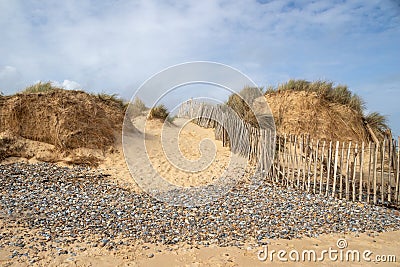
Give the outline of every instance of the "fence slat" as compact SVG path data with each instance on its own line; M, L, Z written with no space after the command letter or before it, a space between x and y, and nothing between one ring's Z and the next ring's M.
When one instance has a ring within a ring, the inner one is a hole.
M288 183L288 178L286 176L286 166L288 165L287 158L287 152L286 147L287 137L285 133L284 137L283 152L283 176L282 180L283 182L286 181L286 187Z
M362 144L361 149L360 166L360 171L359 192L359 201L362 201L363 189L363 175L364 157L364 147L365 145L363 141Z
M336 188L337 172L338 159L339 145L340 144L338 140L336 143L335 151L334 162L334 167L333 182L332 193L332 197L335 197Z
M295 157L294 153L295 149L294 137L292 135L291 137L290 149L291 161L292 178L292 183L291 185L293 189L295 186ZM293 145L293 150L292 148Z
M281 154L282 156L281 149L281 138L280 136L276 139L278 139L278 149L277 162L278 172L276 176L276 180L277 179L278 179L277 177L279 177L279 172L282 165L281 160Z
M323 180L323 174L324 166L323 168L324 152L326 142L324 141L323 143L321 156L320 171L320 183L319 194L322 194Z
M397 146L397 156L396 173L396 189L395 187L396 195L396 203L399 204L399 190L400 184L399 186L400 178L400 137L398 137Z
M312 138L310 143L308 156L309 158L308 162L307 175L307 191L308 193L310 189L310 185L311 181L310 180L311 176L310 178L311 170L311 166L313 146L313 141Z
M391 138L388 143L388 148L389 152L388 157L388 179L387 196L388 202L391 202L391 173L392 157L392 153L393 143Z
M296 143L296 151L295 149L296 155L296 167L298 172L297 173L297 183L296 187L299 188L300 186L300 162L301 158L299 160L299 155L297 154L300 154L300 158L301 156L301 147L300 149L300 153L298 153L297 152L297 142ZM295 140L297 141L299 140Z
M357 164L358 148L358 144L357 142L355 147L354 154L353 168L352 183L352 201L355 201L356 199L356 180Z
M349 180L350 176L349 167L351 148L352 143L350 140L347 153L346 169L345 184L345 197L347 201L349 198Z
M377 143L374 143L374 153L373 170L373 203L376 204L377 202L377 171L376 166L377 168L377 162L378 152L379 148Z
M385 152L386 140L384 140L381 149L381 184L380 188L381 192L381 202L383 205L384 201L384 190L385 186L384 185L384 172Z
M345 142L342 143L342 144L340 160L340 178L339 195L339 199L342 199L343 183L343 170L344 154L345 146Z
M295 167L294 164L294 150L293 146L294 140L294 136L292 135L289 136L288 145L288 149L289 161L287 173L289 182L289 187L292 187L293 189L295 182L295 175L294 171Z
M329 148L328 157L327 170L326 189L325 196L328 196L329 192L329 186L331 166L332 147L332 141L330 141Z
M302 171L303 169L302 178L302 189L306 189L306 180L307 162L307 155L309 144L309 142L308 137L304 136L303 137L303 148L302 155L303 153L302 160L303 158Z
M313 187L313 192L315 195L316 191L317 175L317 170L318 156L319 144L319 140L317 140L316 148L315 148L314 165L314 170Z
M303 137L302 135L301 140L299 140L300 147L299 152L299 163L297 175L298 186L300 189L300 177L302 173L304 173L303 165L303 161L304 139L304 135Z
M372 156L373 154L371 148L371 142L369 142L368 147L369 158L368 165L368 171L367 188L367 203L371 202L370 201L371 183L371 174Z

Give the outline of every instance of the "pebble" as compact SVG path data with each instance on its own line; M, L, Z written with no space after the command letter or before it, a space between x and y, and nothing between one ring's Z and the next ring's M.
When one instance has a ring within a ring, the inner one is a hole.
M5 226L8 224L40 230L41 239L36 241L38 251L43 251L50 248L40 243L52 242L71 243L83 241L92 234L100 235L100 239L92 244L93 247L107 245L114 248L139 240L145 243L175 244L180 243L208 246L213 245L242 247L251 240L255 245L268 244L268 240L281 238L288 239L307 237L317 237L322 234L335 233L354 233L391 231L400 229L400 214L386 207L335 199L281 187L266 182L257 188L241 183L234 187L228 194L216 201L199 207L188 207L170 206L154 199L145 193L141 194L119 187L103 174L85 167L61 167L47 163L28 164L22 163L0 165L0 217ZM9 246L12 241L23 249L26 242L12 240L12 236L0 235L0 247ZM113 241L117 236L123 238L124 242ZM13 252L12 257L19 255Z
M99 246L104 247L109 241L109 239L104 239L102 240L101 241L101 245Z

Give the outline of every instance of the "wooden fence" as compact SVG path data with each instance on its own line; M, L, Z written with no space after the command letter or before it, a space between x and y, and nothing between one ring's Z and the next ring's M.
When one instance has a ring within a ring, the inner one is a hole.
M266 130L253 127L239 118L235 113L225 106L219 106L189 101L181 105L178 117L185 117L194 118L194 122L203 127L215 128L215 138L222 141L225 146L230 146L231 151L246 157L250 160L256 162L260 171L267 174L267 179L275 183L317 194L355 201L363 201L375 204L400 207L399 168L400 163L399 150L400 137L396 140L385 140L380 143L360 143L318 140L311 139L307 136L295 136L291 135L277 136L270 130ZM272 161L272 153L274 153L274 157Z
M399 154L398 141L392 140L385 140L378 144L369 142L368 144L364 143L340 142L312 140L306 136L299 137L293 136L278 136L277 141L277 151L274 163L275 181L288 186L299 188L311 192L354 201L365 201L370 203L399 206Z
M217 140L222 140L224 146L229 146L232 152L246 157L250 160L257 160L261 164L260 168L263 170L269 169L268 160L272 160L275 143L275 133L270 130L266 130L253 127L238 117L236 113L226 106L220 105L213 105L191 101L189 101L182 104L178 113L178 117L192 118L195 123L202 127L210 128L214 128L215 138Z

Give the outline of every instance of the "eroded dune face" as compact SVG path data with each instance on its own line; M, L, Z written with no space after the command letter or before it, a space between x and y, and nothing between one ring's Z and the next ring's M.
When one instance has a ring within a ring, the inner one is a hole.
M309 134L310 138L317 139L345 141L368 141L368 134L365 128L362 116L357 112L346 106L336 103L329 103L325 101L314 92L294 91L277 92L270 93L265 96L275 119L277 134L289 134L300 135Z
M3 145L0 154L0 160L13 161L9 157L20 158L29 161L62 162L72 164L86 164L94 166L104 160L106 151L113 151L118 145L118 138L120 138L124 113L124 108L120 104L110 99L103 99L97 96L80 91L72 91L56 89L43 93L22 93L1 98L0 105L0 138Z
M124 109L115 102L108 100L104 100L96 96L80 91L71 91L59 89L43 93L18 94L7 97L0 104L0 110L2 115L0 121L0 132L8 130L15 135L28 139L47 143L61 149L89 148L96 149L103 149L108 147L114 145L114 135L116 131L120 132L122 125L124 113Z

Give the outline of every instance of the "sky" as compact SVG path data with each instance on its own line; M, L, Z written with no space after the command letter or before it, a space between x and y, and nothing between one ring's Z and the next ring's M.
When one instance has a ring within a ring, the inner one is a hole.
M388 116L389 123L395 135L400 135L400 1L390 0L291 1L287 0L271 1L249 1L205 0L201 1L157 0L130 1L114 0L49 1L45 0L0 0L0 91L4 94L12 94L39 81L50 81L67 89L81 88L90 92L115 93L128 100L145 80L169 66L191 61L208 61L219 62L234 67L248 76L259 86L276 86L291 79L324 80L346 85L366 101L367 112L376 111Z

